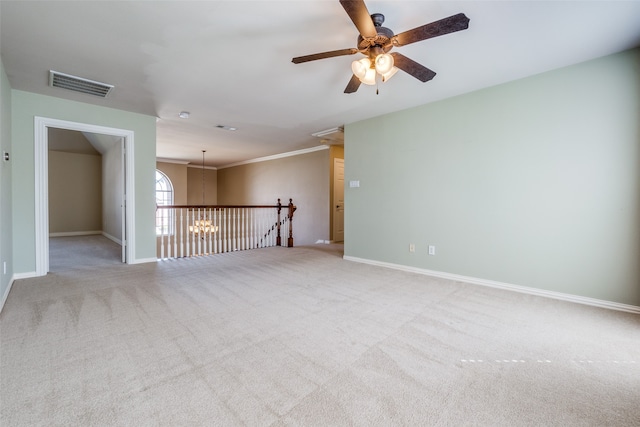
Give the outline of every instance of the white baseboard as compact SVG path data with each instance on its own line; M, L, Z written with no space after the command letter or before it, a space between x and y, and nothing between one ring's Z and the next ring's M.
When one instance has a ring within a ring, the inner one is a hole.
M6 290L2 296L2 300L0 302L0 313L1 313L4 307L6 301L8 297L10 291L15 280L15 276L12 276L9 282L8 286Z
M103 236L116 243L119 245L122 245L122 241L114 236L111 235L103 231L103 232L99 233Z
M142 259L136 259L131 263L129 264L141 264L145 263L158 262L158 259L156 258L144 258Z
M506 283L437 271L430 270L390 263L354 257L344 255L343 259L350 261L378 266L435 277L442 278L472 284L507 290L533 295L598 307L633 313L640 314L640 306L636 306L564 293L510 284Z
M103 234L103 232L101 231L78 231L76 232L63 232L51 233L50 232L49 237L66 237L77 236L98 235Z
M7 288L2 296L2 300L0 302L0 312L2 312L6 301L14 283L17 280L37 277L36 272L30 272L26 273L14 273L10 280Z
M17 280L24 279L39 277L35 271L31 272L21 273L14 273L13 278L13 280Z

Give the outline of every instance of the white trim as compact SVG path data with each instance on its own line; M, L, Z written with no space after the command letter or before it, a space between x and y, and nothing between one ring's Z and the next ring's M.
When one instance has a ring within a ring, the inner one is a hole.
M82 236L95 235L99 235L103 233L104 232L97 230L99 231L83 231L69 232L65 232L49 233L49 237L65 237Z
M127 235L123 237L127 243L127 263L133 263L135 256L135 188L134 131L121 129L35 116L34 121L34 153L35 175L35 246L36 276L45 276L49 270L49 259L48 198L48 128L50 127L116 136L125 139L126 163L125 168L127 200L125 202L127 207L126 212Z
M603 308L633 313L640 314L640 306L636 306L569 294L522 286L449 273L430 270L390 263L348 256L344 255L343 259L350 261L389 268L414 273L478 285L507 290L581 304Z
M13 280L17 280L33 278L38 277L38 275L34 270L33 272L19 273L15 273L13 276Z
M65 237L84 236L97 235L101 235L118 244L122 246L122 241L118 238L107 233L103 231L86 231L68 232L64 232L50 233L48 237Z
M2 299L0 302L0 313L1 313L7 300L9 294L12 288L12 286L15 280L15 275L10 279L6 290L2 297Z
M136 259L131 262L127 262L130 264L141 264L146 263L157 262L160 260L157 258L145 258L141 259Z
M41 276L46 275L49 270L49 244L48 240L49 230L48 195L48 134L46 121L41 118L36 116L34 119L34 135L35 193L35 253L36 273Z
M23 279L33 278L39 276L34 272L27 273L17 273L13 274L13 275L9 281L9 283L0 303L0 313L1 313L8 298L10 292L15 281Z
M342 133L344 132L344 128L345 127L341 126L340 127L336 127L313 133L311 135L315 137L322 137L333 134L338 132Z
M187 167L190 168L194 168L201 169L203 168L202 165L198 166L197 164L188 164ZM217 170L218 168L210 166L205 166L204 169L213 170Z
M220 166L216 169L223 169L248 164L261 162L279 159L294 156L306 154L318 151L330 149L330 145L322 145L315 147L293 151L274 155L243 161L222 166Z
M101 234L101 235L118 244L118 245L122 245L122 241L116 237L109 234L103 231L99 233Z
M181 164L188 164L192 162L185 160L177 160L165 158L162 158L156 157L156 162L162 163Z

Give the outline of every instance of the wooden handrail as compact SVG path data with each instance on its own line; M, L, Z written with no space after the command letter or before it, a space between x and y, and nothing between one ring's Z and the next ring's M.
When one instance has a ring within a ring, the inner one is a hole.
M278 208L282 206L280 205L221 205L157 205L157 209L178 208L196 209L198 208L202 209L207 208L205 209L220 208L220 209L227 208Z

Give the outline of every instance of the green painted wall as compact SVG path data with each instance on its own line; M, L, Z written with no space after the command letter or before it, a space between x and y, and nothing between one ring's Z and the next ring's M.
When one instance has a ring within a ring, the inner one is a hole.
M345 126L345 181L359 180L361 188L345 188L345 255L640 306L640 48L438 102ZM427 254L428 244L437 247L434 257ZM415 253L409 253L409 243L417 245Z
M135 260L155 259L155 234L154 229L155 207L155 153L156 125L154 117L26 92L13 90L12 95L13 199L13 225L14 235L19 232L20 238L13 241L14 255L14 268L16 273L30 273L35 271L35 238L34 223L35 219L34 182L34 117L36 116L122 129L134 131L135 191Z
M11 226L12 222L11 200L12 198L12 161L6 162L0 158L0 309L2 306L2 302L6 296L13 273L12 237L13 235ZM12 154L11 145L11 88L1 60L0 61L0 153L7 152ZM4 265L5 261L8 269L4 274Z

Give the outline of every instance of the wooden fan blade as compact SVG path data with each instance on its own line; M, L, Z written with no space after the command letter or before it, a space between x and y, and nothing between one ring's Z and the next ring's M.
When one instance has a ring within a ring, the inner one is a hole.
M292 62L296 64L311 61L328 58L339 56L347 55L351 55L357 53L359 49L352 48L344 49L332 51L303 56L293 58Z
M402 70L423 82L427 82L435 77L436 73L420 64L401 54L396 52L391 53L394 59L394 66Z
M341 4L363 38L372 38L377 36L377 32L368 10L363 0L340 0Z
M355 75L352 75L352 76L349 82L344 91L344 93L353 93L357 91L361 83L360 79Z
M392 39L392 43L396 46L402 46L431 38L443 35L462 30L467 29L470 20L464 13L460 13L449 17L397 34Z

